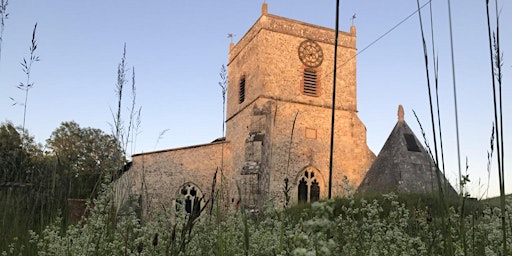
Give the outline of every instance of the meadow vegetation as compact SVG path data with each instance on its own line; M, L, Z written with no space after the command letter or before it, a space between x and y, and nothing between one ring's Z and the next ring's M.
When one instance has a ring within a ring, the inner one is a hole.
M504 196L503 137L501 102L502 55L499 47L498 18L494 34L489 23L489 38L495 112L495 120L490 152L496 145L501 195L499 199L483 201L470 199L463 189L468 177L460 178L460 195L456 198L446 198L443 194L358 196L349 191L346 197L290 206L276 206L270 197L265 209L256 212L245 209L243 200L239 207L225 207L223 184L212 184L212 198L206 201L200 211L188 214L184 209L157 206L151 218L141 218L137 198L130 198L120 207L115 200L116 188L115 183L126 161L125 157L128 144L133 140L140 123L140 111L135 108L135 72L132 68L132 98L130 102L128 120L125 125L122 115L123 89L127 82L126 46L118 70L118 83L116 87L117 111L113 111L113 136L93 128L82 128L74 122L64 122L52 134L45 146L35 143L25 127L25 117L29 88L34 85L30 75L31 65L39 60L35 52L37 47L34 27L29 59L21 64L27 80L19 86L25 92L23 126L17 127L8 121L0 125L0 255L466 255L511 255L511 251L507 244L512 244L512 200ZM68 199L83 198L87 203L87 211L77 223L69 218ZM430 84L428 86L433 131L437 117L439 134L432 135L442 141L438 103L434 113ZM7 2L2 0L0 5L1 27L3 31ZM219 84L225 97L226 73L223 67L221 74L223 82ZM437 103L437 64L434 67L436 93L434 98ZM288 181L283 181L283 192L288 199ZM433 161L438 165L437 146L435 141ZM427 75L429 67L426 62Z
M345 198L298 205L291 208L276 210L271 201L264 213L247 212L242 208L228 212L218 211L202 211L201 216L163 208L149 220L139 219L135 205L127 204L121 216L111 211L113 204L112 198L113 186L103 184L102 191L96 199L88 217L81 222L62 229L60 217L40 232L31 232L30 241L22 245L14 240L3 255L18 255L31 250L39 255L503 255L501 238L501 210L476 201L466 204L463 211L458 199L452 202L447 215L448 223L442 224L441 219L440 204L446 203L429 196L412 195L403 197L392 194L371 198L349 196ZM507 223L510 219L512 201L507 203ZM441 234L447 230L449 236L448 245ZM213 203L215 208L220 204Z

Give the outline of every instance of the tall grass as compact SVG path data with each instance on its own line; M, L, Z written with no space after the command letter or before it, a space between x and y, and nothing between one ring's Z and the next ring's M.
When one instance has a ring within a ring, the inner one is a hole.
M121 60L118 65L117 74L117 81L115 93L117 98L117 110L115 116L113 116L114 122L114 134L115 138L119 141L123 141L122 134L122 128L123 130L122 121L122 108L124 87L127 82L126 74L127 70L126 65L126 42L123 48L123 52Z
M26 80L18 84L17 88L25 92L23 119L23 125L20 129L9 123L2 124L3 141L1 143L2 149L9 152L2 152L3 164L2 177L0 177L0 205L2 217L2 227L4 235L0 241L0 247L4 246L9 243L9 239L28 241L27 230L31 228L40 228L47 222L50 215L48 209L56 203L49 197L56 195L45 193L48 189L46 181L48 166L39 149L35 144L25 128L29 90L35 85L31 78L32 65L40 59L36 54L37 46L36 36L37 22L33 28L28 58L23 58L20 64ZM2 40L5 21L9 15L5 12L9 1L1 0L0 7L1 30L0 35L0 49ZM14 145L14 148L9 148L9 144Z
M433 17L432 4L430 1L429 5L430 13L431 40L432 46L432 53L434 73L435 96L436 104L437 116L438 123L437 123L439 130L439 143L440 159L441 160L437 159L438 165L444 176L446 177L445 163L444 158L444 153L443 140L442 131L441 118L439 102L439 74L438 65L439 61L437 56L436 51L434 36L434 26ZM443 186L446 187L448 182L444 178L444 182ZM439 165L439 161L441 162Z
M506 217L508 213L505 199L503 157L504 159L503 146L503 123L501 87L502 87L502 56L499 39L499 14L497 6L497 0L495 2L496 6L495 15L496 19L495 24L495 32L491 34L492 28L490 19L489 0L486 0L486 8L488 27L488 32L491 66L492 87L494 111L494 122L490 145L491 149L488 153L488 171L490 172L491 161L494 143L493 142L495 136L497 143L496 143L498 167L498 176L500 187L500 204L502 244L501 254L508 254L507 241L507 225ZM439 105L437 66L437 57L434 57L434 69L436 88L435 98L437 107L437 116L440 135L436 134L436 127L434 122L433 97L431 93L428 58L427 49L420 9L419 0L417 2L420 26L425 62L425 67L427 78L427 85L431 120L434 143L434 163L439 167L436 139L439 135L441 145L441 156L444 160L442 145L442 138ZM450 29L450 40L452 59L452 72L454 96L455 116L457 140L457 155L459 166L459 188L461 204L461 212L464 213L464 206L467 200L467 195L464 191L466 183L469 182L468 176L463 176L461 172L459 138L458 115L456 90L453 51L453 40L451 22L451 4L448 0L449 21ZM465 236L467 228L465 221L461 218L459 221L459 225L464 255L468 255L469 248L466 243L467 237ZM447 247L446 254L453 255L455 249L450 246L450 241L445 239L450 238L448 231L444 229L443 234ZM433 36L434 32L431 11L432 51L435 56L435 49ZM466 158L466 172L468 167ZM449 218L441 218L449 221ZM443 173L444 171L444 162L443 164ZM450 223L442 223L445 224L450 225ZM441 198L442 200L442 193L440 193Z
M451 240L455 241L453 251L455 255L492 255L500 253L501 243L496 237L499 232L500 213L498 208L485 207L478 202L466 201L463 212L456 210L461 208L458 201L449 202L448 218L460 221L451 222L445 227L439 216L446 214L439 211L440 205L445 203L435 198L423 195L397 196L392 194L371 198L349 198L323 201L295 206L283 211L266 211L263 218L251 218L250 213L242 210L224 215L221 222L208 220L208 211L201 211L202 217L180 211L174 213L168 209L162 211L151 219L141 222L133 212L115 218L116 225L112 226L105 210L109 208L108 186L104 186L101 194L94 202L91 214L82 224L69 226L65 234L60 233L58 226L50 226L39 235L33 234L33 242L37 245L38 255L88 255L446 255L445 243L439 237L442 228L447 228ZM461 234L459 225L463 222L469 227ZM462 236L472 237L463 241ZM510 203L506 207L512 207Z
M34 87L34 83L31 79L31 75L32 65L40 60L39 56L36 54L37 44L36 39L36 35L37 23L36 23L33 30L32 34L31 45L29 49L30 54L28 59L24 58L21 63L22 69L26 77L26 82L21 82L17 87L25 92L25 97L23 107L24 107L23 118L22 130L25 131L26 114L27 110L29 90Z
M8 0L0 0L0 62L1 60L2 47L3 39L3 34L5 26L5 20L8 19L7 7L8 5Z
M126 42L123 47L123 51L120 62L118 63L117 72L117 82L115 88L115 94L117 101L117 107L115 111L112 115L113 122L112 127L112 132L115 137L121 146L122 152L120 152L120 156L125 156L130 144L134 147L135 138L137 135L136 130L138 130L140 125L141 111L141 107L137 108L136 99L136 91L135 68L133 65L131 69L131 79L128 74L129 70L127 60L127 53ZM124 113L124 107L125 101L124 96L126 93L126 87L129 81L131 81L129 105L127 108L128 113ZM120 163L119 169L124 165L124 163Z
M225 125L226 105L226 97L228 81L228 76L226 67L222 64L221 69L219 75L221 79L221 81L217 83L221 89L222 99L223 104L222 107L222 137L225 137ZM223 169L224 167L224 144L222 144L221 151L221 159L220 168Z
M496 144L498 171L499 185L500 191L501 225L503 245L503 253L508 255L507 242L507 232L506 214L504 164L504 150L503 127L502 91L502 54L500 46L500 37L499 29L500 25L499 21L498 2L497 0L495 2L495 18L494 33L490 17L489 0L486 0L486 9L490 58L493 101Z
M9 244L16 242L23 244L27 252L34 252L35 247L31 246L28 242L30 238L28 230L41 231L54 218L59 214L58 209L63 209L61 198L65 197L65 191L57 188L62 181L60 176L56 175L55 168L55 162L44 155L38 146L33 144L33 138L28 135L28 132L23 132L20 127L16 128L11 124L3 124L1 129L10 129L11 134L9 138L17 148L13 148L10 155L6 155L2 152L2 175L0 178L0 216L1 220L0 225L0 250L8 247ZM5 137L4 137L0 143L1 150L6 150ZM0 133L5 136L5 130ZM23 143L24 147L18 147Z
M487 180L487 184L489 184L490 180L491 173L492 167L492 162L494 150L495 132L495 127L494 123L492 123L491 136L490 135L489 146L489 151L487 151L487 175L488 173ZM488 192L489 186L488 185L485 191L485 195L487 198ZM483 198L483 194L481 197Z
M417 6L423 50L424 54L426 77L427 86L430 111L430 116L432 135L434 142L434 151L435 155L432 155L432 152L428 146L425 134L420 124L425 141L426 144L435 166L436 178L439 198L442 203L441 205L443 210L440 218L442 226L441 229L444 245L443 255L454 255L454 250L453 241L448 229L451 224L451 219L448 218L448 208L445 202L446 177L440 177L439 168L439 162L437 140L438 135L436 131L435 118L435 113L433 107L433 101L430 77L430 69L428 59L429 59L423 25L421 10L419 0L417 0ZM434 62L434 67L436 94L436 102L438 109L437 115L439 114L438 93L437 59ZM431 26L432 36L432 42L434 42L433 35L434 28ZM414 112L414 114L419 124L419 119ZM433 51L435 53L434 45L432 45ZM442 134L441 129L439 129L439 133ZM460 193L463 193L461 186ZM436 119L440 119L438 115ZM460 228L464 228L462 224ZM463 229L460 233L464 233ZM429 13L432 17L432 12ZM441 136L438 137L442 140Z
M57 202L51 200L56 197L57 176L52 176L50 180L44 180L44 175L56 170L50 161L43 168L28 176L28 181L46 181L29 185L31 192L25 193L25 187L5 189L0 188L0 203L3 207L1 250L6 256L20 253L46 255L383 255L482 255L507 254L511 236L506 220L511 218L512 203L505 201L504 193L500 196L500 208L486 207L482 204L473 202L462 196L460 201L450 202L443 195L439 177L440 196L432 198L422 195L401 197L391 194L369 199L351 197L299 205L280 211L266 211L262 218L254 218L243 206L228 213L223 206L224 181L222 165L212 179L211 199L200 198L194 208L205 202L198 212L193 211L189 214L164 207L151 219L143 219L136 213L134 202L128 199L122 214L114 201L115 189L109 176L101 180L100 194L89 203L90 214L84 217L80 223L63 227L59 218L51 225L44 227L54 216ZM499 34L497 28L497 35L491 38L490 32L491 57L496 127L492 129L497 139L500 191L504 192L503 146L503 132L501 104L501 54L499 48ZM114 129L116 137L121 143L128 144L132 128L135 112L135 72L132 68L132 87L133 95L127 131L128 135L123 135L122 106L123 88L126 82L126 46L118 69L118 81L117 88L118 108L114 118ZM433 105L430 82L428 82L432 127L436 139ZM39 228L31 236L31 242L22 233L37 224ZM13 216L12 222L20 223L25 221L27 226L20 225L14 228L4 225L10 221L5 217ZM425 36L421 27L427 75L429 81ZM439 121L439 105L437 91L437 66L434 62L436 84L437 116ZM433 155L429 147L430 154L438 166L438 157ZM29 141L23 128L23 141ZM34 28L32 46L36 45ZM31 62L27 61L26 68L30 71ZM114 168L107 173L117 173L118 169ZM27 85L32 83L28 74ZM290 144L294 138L292 129ZM500 88L495 88L494 79ZM22 193L13 193L17 188ZM33 166L26 166L31 170L35 170ZM285 195L288 186L285 181ZM461 187L465 181L461 178Z
M66 235L67 225L71 224L67 200L72 195L71 191L77 191L84 186L72 186L72 180L78 180L71 176L65 165L71 160L61 158L53 152L45 152L41 145L35 144L33 138L29 136L27 129L23 127L16 128L10 123L0 124L0 149L3 153L0 158L2 163L0 179L0 252L6 250L12 253L17 253L23 251L23 254L33 255L37 253L35 244L29 243L30 237L28 231L32 230L37 234L44 231L46 226L56 220L53 225L56 235ZM27 79L17 87L25 91L24 125L27 110L28 94L34 83L31 78L32 65L40 59L36 54L38 47L36 40L37 23L33 30L29 57L23 59L21 65ZM109 225L104 227L103 232L99 237L108 237L116 225L118 213L116 207L96 209L105 216L98 217L110 220ZM119 172L120 168L108 167L108 174L91 177L97 178L98 188L106 182L112 182L111 177ZM125 162L122 156L125 149L107 157L118 159L115 166L123 166ZM98 194L97 189L89 188L85 189L93 192L85 192L85 197L93 198ZM133 102L131 106L129 127L140 122L131 122L136 113L133 109L135 105ZM132 75L132 91L135 91L134 69ZM113 201L112 193L102 192L109 195L109 200ZM122 135L126 144L130 137ZM117 131L125 132L119 124ZM13 243L21 246L12 247ZM135 94L131 100L135 102ZM126 133L134 133L128 129ZM118 142L123 145L123 140ZM102 245L94 245L99 248ZM81 140L82 144L87 142Z

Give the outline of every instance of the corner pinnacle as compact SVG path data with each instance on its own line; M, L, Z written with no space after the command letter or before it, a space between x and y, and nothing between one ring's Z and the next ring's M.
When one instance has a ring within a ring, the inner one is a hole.
M404 121L404 110L402 105L399 105L398 108L398 121L402 121L400 122Z

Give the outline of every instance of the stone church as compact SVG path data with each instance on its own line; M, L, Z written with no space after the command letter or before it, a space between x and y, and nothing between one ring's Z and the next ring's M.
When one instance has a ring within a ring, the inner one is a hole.
M330 148L335 30L269 14L267 10L267 4L263 4L261 16L238 42L230 44L227 67L228 77L225 136L210 143L132 155L131 167L121 178L130 184L130 193L140 196L143 209L170 207L178 202L184 204L188 212L196 210L199 198L211 198L214 178L218 190L222 185L225 204L236 206L242 204L251 208L259 208L271 202L277 208L282 207L288 200L290 204L315 201L327 197L330 159ZM332 185L332 197L343 196L350 184L354 189L359 186L376 157L367 145L365 126L358 116L356 89L356 29L353 25L348 32L339 31L337 63L336 90Z

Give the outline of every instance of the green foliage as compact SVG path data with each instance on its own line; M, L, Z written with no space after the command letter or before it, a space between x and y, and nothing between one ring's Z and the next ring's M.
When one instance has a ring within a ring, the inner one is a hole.
M23 166L27 164L23 160L27 158L29 154L26 147L23 147L23 135L11 122L3 123L0 127L0 162L2 163L0 166L0 183L5 182L21 182L28 179L28 175L21 170L27 169Z
M121 159L115 159L113 156L121 150L119 144L115 138L111 135L105 134L102 130L91 128L81 128L76 122L63 122L60 127L53 131L51 136L47 141L48 148L51 150L49 155L56 160L60 182L66 185L67 198L89 198L95 194L94 190L101 181L103 175L106 170L116 170L118 164L125 162Z
M32 229L40 229L48 219L53 217L58 212L50 209L55 204L54 195L50 187L51 176L48 174L52 164L45 158L40 145L35 144L33 138L20 128L14 127L12 123L7 122L0 125L0 227L2 235L0 238L0 248L6 248L13 240L20 241L24 241L27 237L27 230Z
M452 220L462 219L467 228L460 229L458 221L452 221L443 226L439 217L435 216L427 205L421 203L411 204L412 198L404 200L392 194L383 196L378 199L349 198L317 202L312 204L302 205L278 212L271 210L259 217L243 210L228 212L222 219L208 218L206 210L201 218L196 219L182 211L175 212L164 209L150 219L143 221L135 214L134 205L130 203L126 206L131 209L119 217L113 210L112 187L104 185L102 192L91 206L91 214L80 224L70 226L62 233L58 221L47 228L40 234L33 233L32 241L37 247L38 255L446 255L446 248L442 240L441 234L444 228L453 240L454 255L503 255L501 236L501 211L497 208L485 208L479 211L468 211L462 218L454 207L450 208L448 217ZM512 202L509 202L507 209L508 220L512 217L510 213ZM20 250L21 245L11 247L13 251ZM468 239L461 239L464 234Z
M36 248L27 243L29 238L28 230L41 231L60 214L62 214L61 222L57 225L58 229L65 227L68 223L67 198L89 198L93 193L94 188L102 182L104 170L114 170L120 160L112 159L113 151L119 147L113 137L105 134L101 130L89 128L80 128L75 122L66 122L53 132L52 136L48 141L47 149L51 151L44 151L42 146L34 143L34 139L27 132L11 123L7 122L0 124L0 231L0 251L7 247L14 241L25 245L26 252Z

